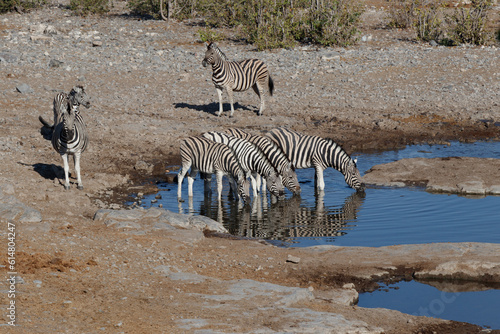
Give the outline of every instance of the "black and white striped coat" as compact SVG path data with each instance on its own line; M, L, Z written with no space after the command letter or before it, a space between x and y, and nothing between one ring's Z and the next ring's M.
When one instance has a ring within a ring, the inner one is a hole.
M255 135L249 133L243 130L235 128L225 130L225 133L227 133L231 136L247 140L257 146L264 154L276 170L281 176L283 185L295 195L300 194L301 190L295 169L280 147L270 139L268 137Z
M207 49L202 64L205 67L211 64L213 70L212 79L218 94L219 100L219 111L216 116L221 116L223 111L222 94L224 89L227 91L231 108L230 118L234 114L233 97L233 91L245 91L252 87L260 99L260 107L257 115L262 115L265 108L265 102L264 97L266 89L272 97L274 88L274 84L267 67L261 60L255 59L248 59L241 61L228 61L224 53L223 53L214 42L207 45Z
M332 167L341 172L344 176L347 184L358 191L364 190L364 185L361 181L361 176L354 160L336 143L330 139L326 139L316 136L305 135L285 128L277 128L268 132L267 136L273 140L283 151L296 168L307 168L314 167L316 170L316 187L319 191L324 189L324 184L323 171L328 167Z
M89 139L85 123L78 109L68 102L66 105L66 110L62 111L59 117L59 122L54 126L54 130L52 136L52 147L61 155L64 164L65 180L65 189L70 189L69 178L69 169L68 156L72 155L74 159L75 170L77 178L77 189L83 189L80 170L80 159L81 155L85 150L88 144Z
M215 173L217 181L218 199L220 202L222 191L222 177L226 174L233 185L232 188L237 190L237 194L245 202L249 202L249 184L244 172L232 150L227 146L207 139L200 136L198 137L188 137L182 143L180 149L182 164L178 174L178 200L181 201L182 197L182 192L181 188L184 177L190 168L192 169L188 175L188 193L189 197L193 196L192 186L195 178L198 172L210 175Z
M59 123L61 115L67 108L66 104L69 102L74 108L78 108L81 104L87 108L91 107L90 106L90 98L86 93L83 86L77 86L73 87L69 94L64 93L66 92L61 92L56 95L53 100L53 114L54 118L52 126L47 122L40 116L39 118L44 126L53 130L55 125Z
M203 134L204 137L213 141L227 145L232 149L246 174L251 180L254 198L255 198L261 186L256 181L256 176L259 175L263 177L266 181L266 185L271 194L279 197L284 194L284 189L281 178L267 158L259 148L253 144L243 139L230 136L225 133L212 131Z

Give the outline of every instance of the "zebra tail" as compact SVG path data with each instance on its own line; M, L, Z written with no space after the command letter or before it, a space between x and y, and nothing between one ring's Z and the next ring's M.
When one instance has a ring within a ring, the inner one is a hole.
M269 76L269 88L270 96L273 96L274 87L274 83L270 75Z
M39 116L39 118L40 122L44 125L43 126L53 130L54 126L55 125L51 125L41 116Z

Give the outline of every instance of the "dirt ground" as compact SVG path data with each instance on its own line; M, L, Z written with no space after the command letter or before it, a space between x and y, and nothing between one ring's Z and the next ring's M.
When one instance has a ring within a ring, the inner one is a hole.
M291 125L294 130L334 138L349 152L391 149L418 142L435 143L456 140L500 139L500 106L498 100L485 107L440 106L461 109L457 114L436 112L435 106L423 103L416 108L407 106L380 111L365 107L321 109L313 106L315 96L311 95L300 111L292 110L289 96L275 97L269 102L270 113L258 118L252 110L257 103L253 94L241 95L234 118L214 116L216 96L209 75L198 83L193 83L198 73L190 73L186 76L136 69L126 71L110 69L104 72L84 71L85 80L78 82L77 78L82 75L61 69L54 73L28 64L21 68L0 64L0 126L1 152L0 185L13 185L12 195L24 204L42 212L42 222L16 225L16 269L23 282L17 284L17 327L7 329L13 333L83 332L128 333L174 333L195 332L194 328L179 327L181 319L209 318L211 322L195 329L217 332L252 332L263 329L281 331L289 320L277 311L258 311L260 304L252 300L242 301L241 310L252 310L258 317L233 314L221 304L207 309L196 295L204 293L222 294L225 281L247 279L320 291L340 288L347 283L354 283L358 292L373 289L374 281L408 279L425 265L431 267L436 263L413 263L393 269L381 276L377 258L361 263L355 254L327 268L314 261L286 262L289 253L306 260L315 256L306 249L282 249L254 240L240 240L213 234L194 239L189 231L137 233L111 228L93 219L97 210L115 204L121 206L130 194L154 192L158 181L164 181L168 172L164 167L179 164L179 140L188 135L230 127L241 127L257 133L275 125ZM71 190L65 191L60 179L62 160L40 133L39 114L50 119L54 89L69 90L76 82L86 86L95 104L85 114L92 140L82 159L84 190L77 190L74 177ZM425 317L418 317L381 309L367 309L317 301L301 302L300 306L311 310L341 314L348 319L360 320L387 333L478 333L483 330L477 326ZM372 21L367 17L364 33L376 36L380 45L399 43L413 44L409 32L382 29L380 21ZM218 280L193 283L173 281L154 269L162 265L172 266L178 270L211 277ZM180 34L194 34L195 27L173 21L168 28L163 22L139 22L154 32L176 31ZM23 18L17 14L0 15L0 37L5 38L13 27L23 30ZM182 92L198 90L204 97L182 105ZM21 94L14 89L23 81L36 90L32 95ZM397 126L384 128L377 123L385 115L395 115L391 119ZM199 49L197 56L204 53L202 43L186 43L187 50ZM135 96L135 86L146 84L148 88L141 99ZM50 48L51 43L40 43L39 57ZM91 18L82 29L90 29L99 19ZM168 95L173 83L181 96ZM73 18L48 19L52 25ZM485 111L488 117L463 117ZM7 295L1 292L1 305L8 305ZM122 25L134 29L135 20L128 20ZM427 70L415 68L416 73L425 77ZM108 96L121 97L109 106ZM488 79L493 81L499 78L492 74ZM352 115L363 115L353 122Z

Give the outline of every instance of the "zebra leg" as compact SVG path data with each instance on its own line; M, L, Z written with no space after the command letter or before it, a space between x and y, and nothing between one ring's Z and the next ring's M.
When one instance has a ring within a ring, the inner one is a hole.
M261 193L260 192L261 190L261 186L262 182L261 182L264 178L261 177L259 173L253 172L252 174L256 181L257 192Z
M223 91L222 88L216 88L218 94L219 102L219 113L218 111L217 116L220 116L222 114L223 110L223 106L222 95Z
M317 166L315 167L316 171L315 176L316 189L319 190L324 190L325 187L323 173L323 168L319 166Z
M248 178L250 178L251 185L253 190L253 196L256 197L257 195L258 190L257 189L257 183L255 178L253 174L251 173L249 173L245 176Z
M252 88L259 97L260 99L260 107L258 112L258 116L260 116L262 115L265 108L264 91L264 87L260 84L257 82Z
M182 182L185 176L191 165L191 162L186 162L188 163L184 163L179 171L178 176L178 190L177 195L179 203L180 202L182 197L181 195L182 191Z
M80 164L80 160L81 152L78 152L74 154L73 159L74 157L74 162L75 170L77 177L77 189L82 190L83 188L82 179L81 181Z
M222 187L222 183L223 173L221 171L217 171L216 174L216 178L218 194L218 199L219 203L221 201Z
M69 167L68 158L68 154L62 154L61 156L63 160L65 177L65 184L64 186L66 190L68 190L70 189L69 176Z
M191 172L188 175L188 194L189 198L192 198L193 194L193 186L194 180L198 172L198 170L194 168L191 168Z
M227 89L227 91L229 99L229 101L231 108L230 116L228 117L233 117L234 110L234 106L233 91L229 86Z

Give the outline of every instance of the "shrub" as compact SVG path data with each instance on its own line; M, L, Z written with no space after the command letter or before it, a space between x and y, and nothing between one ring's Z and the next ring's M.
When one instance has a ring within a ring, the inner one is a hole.
M0 13L3 13L15 10L16 8L19 9L29 9L41 7L47 3L47 0L0 0Z
M413 25L416 31L417 39L428 42L432 40L439 41L443 34L442 25L443 27L442 12L443 5L438 2L432 1L423 7L416 9L415 21Z
M109 0L70 0L69 8L76 13L80 15L97 14L101 14L105 13L109 11Z
M198 30L199 37L202 42L209 42L207 43L220 41L225 39L225 35L214 30L210 28L206 28L202 29Z
M469 43L479 45L484 44L491 38L485 28L488 13L492 7L492 0L472 0L472 4L470 9L466 8L457 8L452 15L447 18L450 25L450 34L453 40L457 43Z
M347 46L355 43L359 37L359 30L358 28L361 14L363 13L363 8L361 4L355 1L343 0L332 0L321 6L317 6L314 10L310 11L308 22L310 30L305 36L309 35L313 42L326 46L330 46L334 45L341 46Z
M259 50L282 47L291 47L296 44L293 35L293 28L294 10L291 6L291 1L287 0L276 1L272 0L250 0L245 2L244 12L247 14L241 20L245 37L249 42L254 43Z
M132 15L145 16L150 16L156 19L160 19L160 5L159 1L151 0L128 0L127 6L131 11Z
M396 28L408 28L413 26L415 21L416 10L420 5L420 0L389 0L388 11L388 17L389 21L388 26Z

